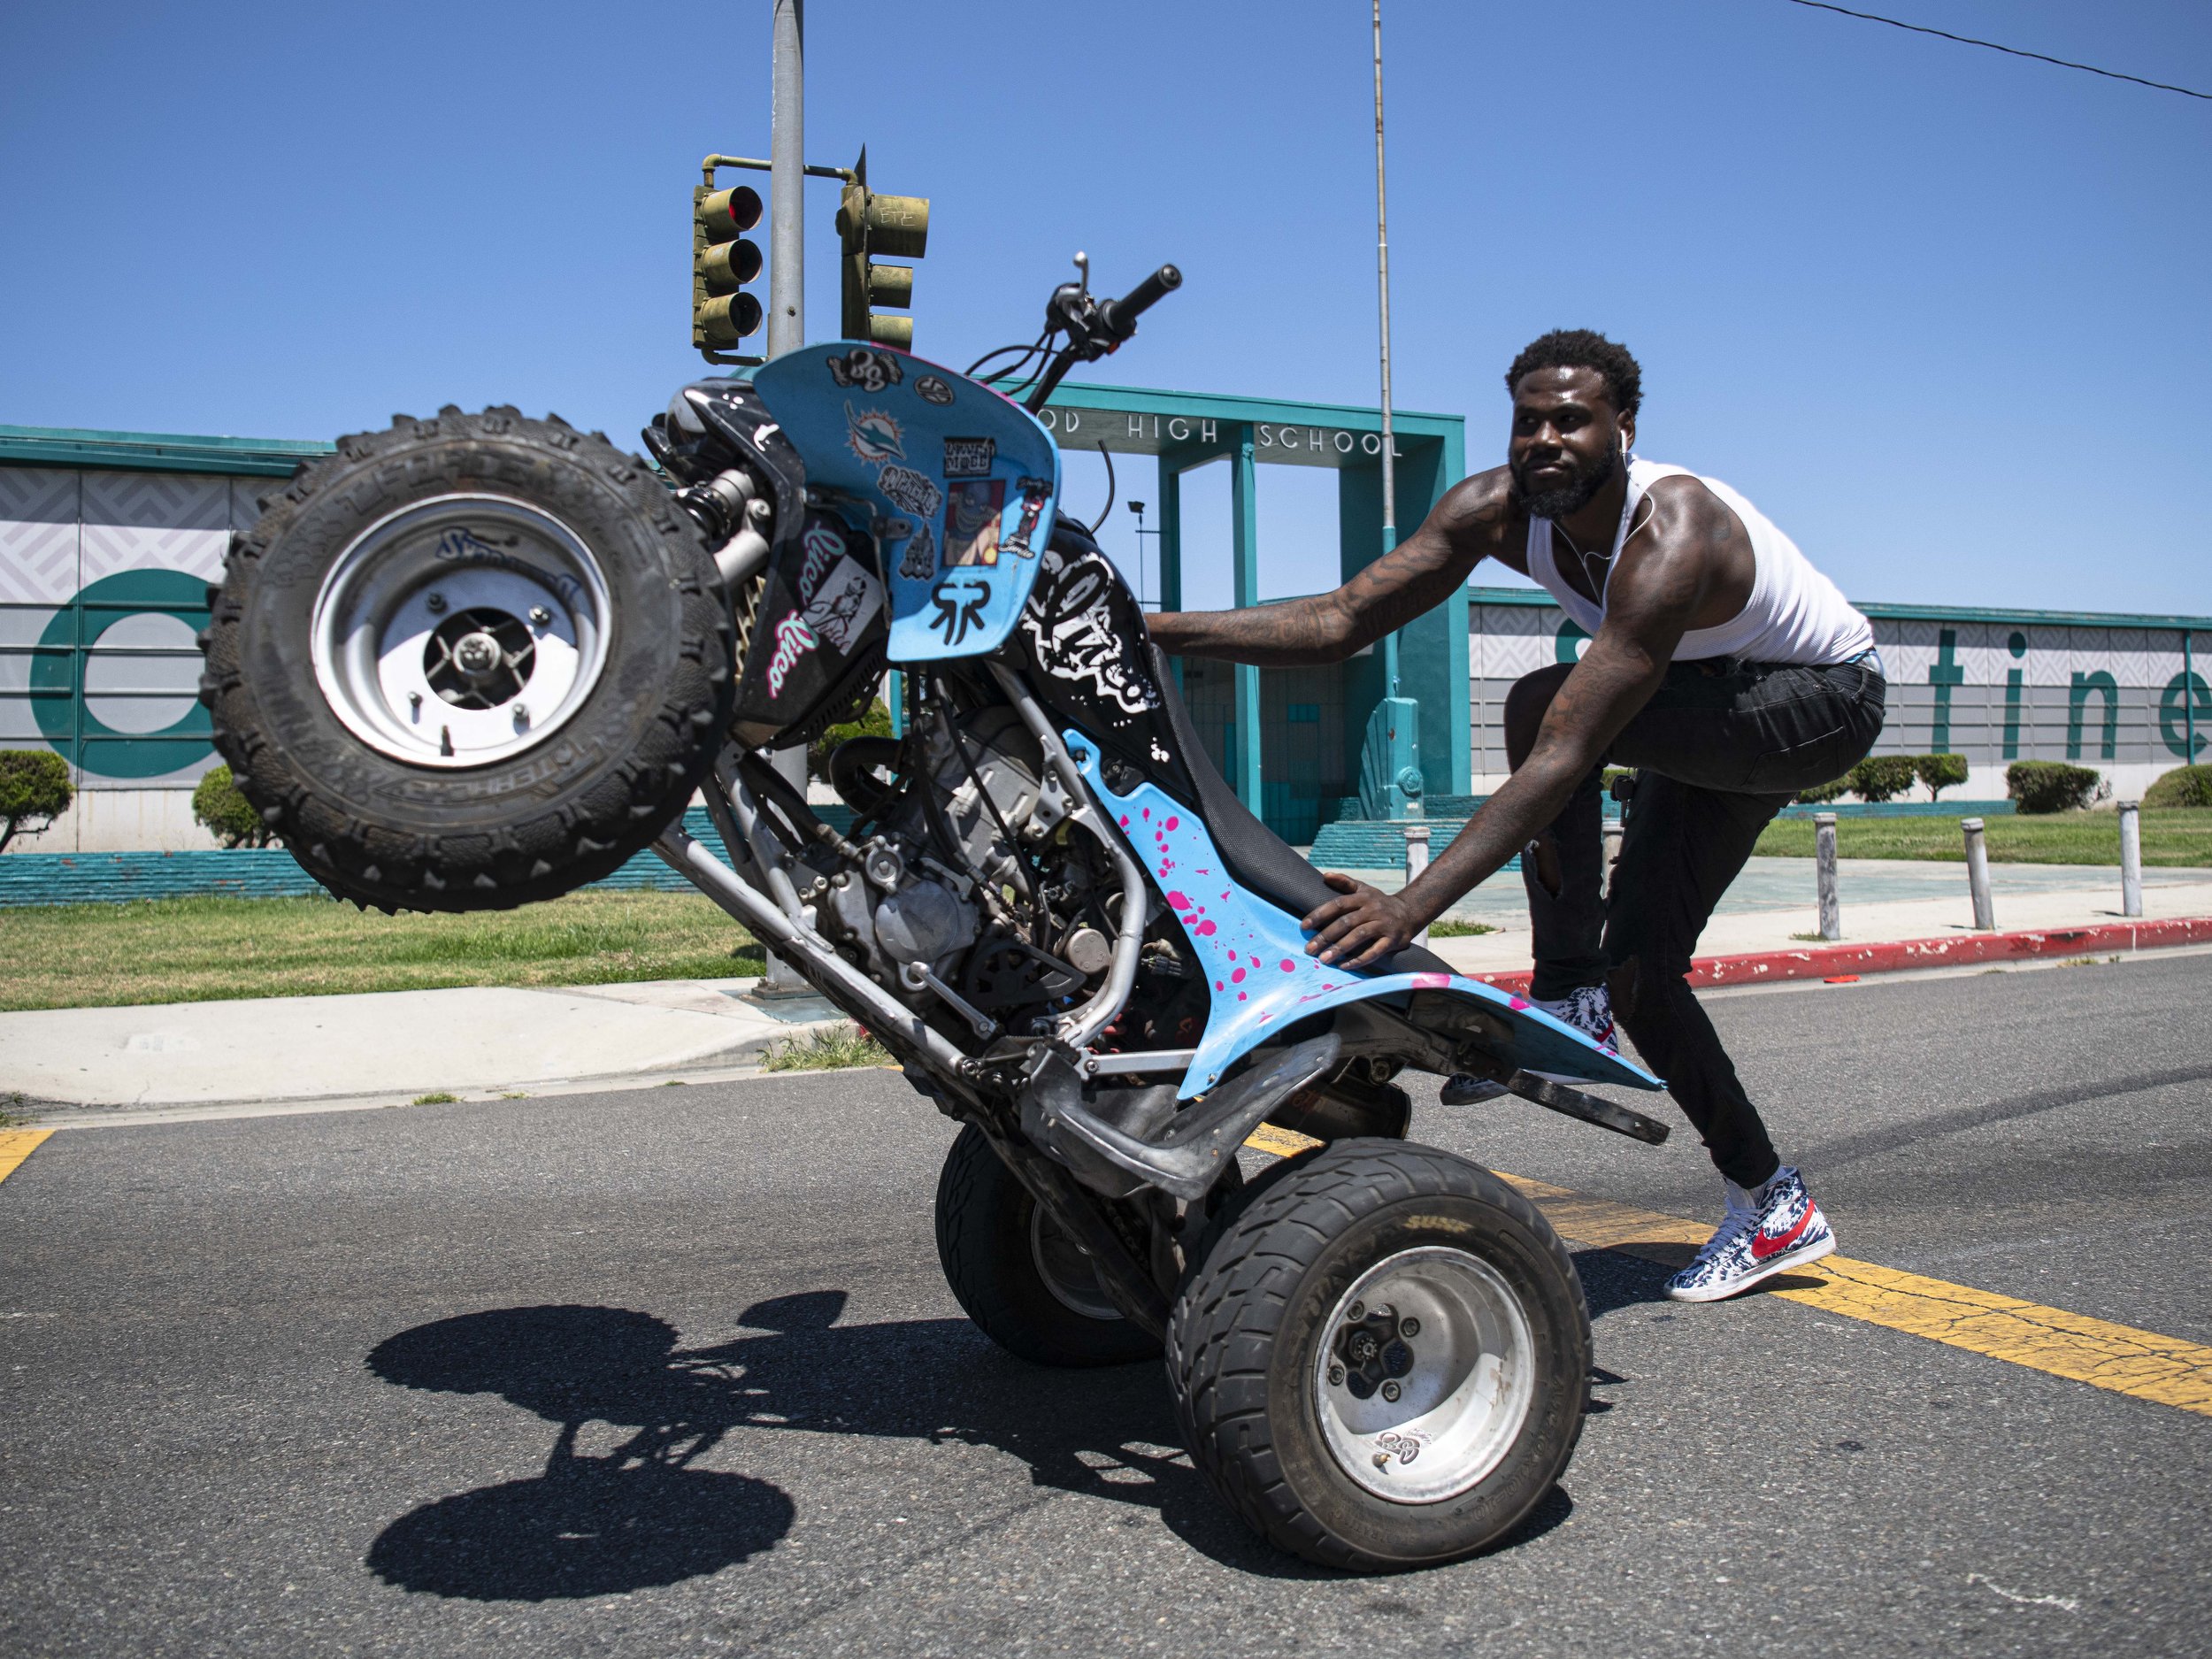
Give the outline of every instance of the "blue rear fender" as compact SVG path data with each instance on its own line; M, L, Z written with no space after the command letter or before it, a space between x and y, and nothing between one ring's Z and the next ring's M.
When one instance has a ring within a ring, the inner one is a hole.
M1507 1066L1586 1081L1657 1090L1662 1082L1517 995L1459 974L1432 972L1365 974L1328 965L1305 953L1309 941L1298 919L1246 889L1231 876L1199 817L1148 780L1122 795L1109 789L1102 774L1098 746L1071 729L1063 735L1087 783L1178 918L1212 993L1207 1024L1179 1093L1186 1100L1216 1086L1240 1058L1290 1025L1355 1004L1381 1002L1395 1014L1480 1043Z

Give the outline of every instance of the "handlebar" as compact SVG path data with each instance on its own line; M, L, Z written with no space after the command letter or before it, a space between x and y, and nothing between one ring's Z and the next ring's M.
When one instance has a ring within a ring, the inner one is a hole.
M1117 342L1128 339L1135 332L1137 317L1181 285L1183 279L1180 271L1172 264L1164 264L1123 298L1102 303L1097 311L1106 332Z

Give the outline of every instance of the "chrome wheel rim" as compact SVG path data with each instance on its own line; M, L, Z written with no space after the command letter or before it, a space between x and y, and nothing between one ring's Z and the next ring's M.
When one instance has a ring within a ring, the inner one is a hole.
M586 702L605 670L611 611L608 584L596 556L572 528L535 507L502 497L456 494L427 500L388 516L356 537L334 562L318 594L311 626L311 657L317 686L338 719L362 741L389 757L433 769L465 769L511 759L546 742Z
M1535 1381L1534 1344L1522 1301L1492 1265L1477 1256L1452 1247L1423 1247L1395 1253L1368 1270L1338 1299L1325 1325L1310 1381L1316 1410L1328 1450L1344 1473L1363 1490L1392 1502L1416 1504L1440 1502L1467 1492L1498 1468L1521 1432L1532 1404Z
M1085 1318L1104 1323L1120 1321L1124 1317L1104 1291L1089 1256L1071 1237L1048 1218L1041 1204L1033 1208L1029 1233L1033 1262L1047 1290L1059 1303Z

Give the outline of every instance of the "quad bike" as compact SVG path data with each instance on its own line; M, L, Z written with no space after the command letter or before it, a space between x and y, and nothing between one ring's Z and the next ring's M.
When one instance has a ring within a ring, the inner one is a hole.
M1411 1109L1399 1071L1475 1072L1529 1100L1654 1142L1665 1129L1572 1083L1659 1084L1541 1012L1414 948L1370 973L1309 957L1298 918L1330 895L1319 875L1247 810L1208 761L1132 591L1084 526L1059 511L1060 456L1036 414L1071 365L1112 351L1181 277L1168 265L1119 302L1060 287L1038 341L987 378L850 342L792 351L749 375L687 385L642 435L654 464L511 408L402 420L305 467L235 541L212 609L202 695L241 788L302 864L336 895L389 910L510 908L590 883L649 846L891 1050L915 1088L962 1124L937 1190L936 1238L954 1295L992 1340L1040 1365L1119 1364L1161 1355L1193 1456L1217 1492L1269 1540L1319 1563L1378 1571L1459 1558L1509 1533L1555 1483L1578 1438L1591 1358L1587 1310L1570 1256L1537 1209L1486 1170L1404 1141ZM902 671L903 736L846 741L828 767L852 823L826 823L764 754L811 741L875 695L889 666ZM1321 1143L1244 1181L1236 1153L1263 1119ZM727 859L681 827L699 791ZM993 386L1041 363L1019 404Z

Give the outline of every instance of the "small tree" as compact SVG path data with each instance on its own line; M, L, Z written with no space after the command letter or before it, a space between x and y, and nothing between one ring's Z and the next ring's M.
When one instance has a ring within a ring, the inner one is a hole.
M1868 756L1853 767L1847 779L1852 791L1867 803L1884 803L1908 790L1916 778L1915 757L1908 756Z
M1818 804L1834 801L1848 792L1851 787L1851 779L1847 776L1799 790L1796 799L1799 803Z
M2022 814L2052 814L2085 807L2102 780L2095 769L2048 761L2018 761L2007 767L2008 793Z
M65 762L51 750L0 750L0 851L4 851L19 833L32 837L42 833L70 806L74 794Z
M192 807L194 817L227 848L265 848L275 840L274 834L236 787L230 767L219 764L205 774L193 793Z
M1940 788L1962 785L1969 780L1969 765L1965 757L1955 754L1931 754L1915 757L1914 765L1918 780L1928 787L1932 801L1939 799Z

